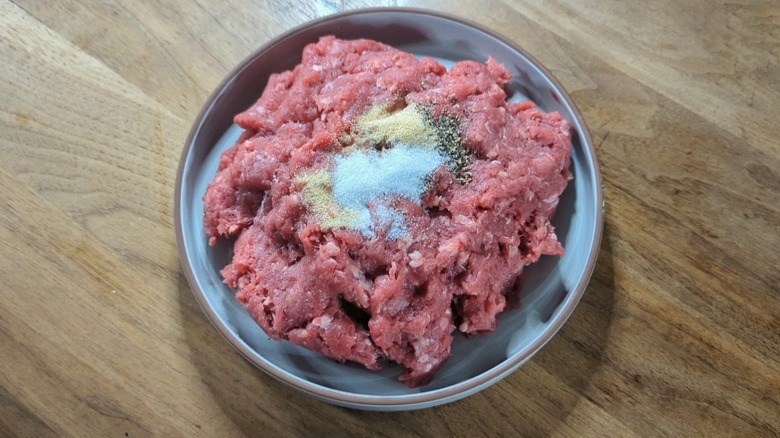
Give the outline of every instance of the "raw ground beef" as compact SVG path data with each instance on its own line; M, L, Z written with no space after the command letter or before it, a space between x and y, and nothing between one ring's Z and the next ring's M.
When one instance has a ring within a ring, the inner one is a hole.
M305 48L300 66L272 76L258 103L234 118L245 131L237 144L222 155L218 173L205 194L205 228L212 245L222 236L236 236L233 260L221 273L240 301L269 336L301 345L339 361L354 361L376 370L385 359L399 363L408 370L399 378L409 386L426 385L448 358L455 329L467 334L493 330L525 266L535 262L544 254L564 254L549 221L571 176L569 169L571 146L569 127L559 114L541 112L532 102L507 103L504 87L511 75L491 58L485 63L463 61L448 70L431 58L422 59L371 40L343 41L328 36ZM355 119L377 104L399 107L418 104L460 119L462 140L469 153L470 182L462 183L445 165L436 171L420 200L395 200L405 220L409 235L394 240L380 233L370 238L351 228L325 228L308 209L295 178L303 173L330 165L353 131Z

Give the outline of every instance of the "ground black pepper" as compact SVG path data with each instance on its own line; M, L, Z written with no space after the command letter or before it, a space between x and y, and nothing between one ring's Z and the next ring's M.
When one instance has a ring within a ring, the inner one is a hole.
M456 116L444 113L436 117L430 108L423 106L422 111L425 122L434 130L436 137L436 149L448 158L447 165L456 176L456 180L462 184L466 184L470 182L472 177L470 170L468 169L470 156L470 152L465 146L462 136L462 129L460 120Z

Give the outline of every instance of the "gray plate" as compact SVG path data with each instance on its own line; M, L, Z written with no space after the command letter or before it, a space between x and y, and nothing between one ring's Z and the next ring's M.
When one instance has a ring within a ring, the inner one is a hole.
M503 378L531 358L560 328L580 300L593 270L599 247L603 222L603 204L600 176L592 142L580 114L558 82L527 53L506 40L478 26L450 16L406 8L361 10L327 17L297 28L271 41L238 66L214 92L195 121L181 156L175 194L175 223L182 266L197 300L221 334L250 361L274 377L322 400L348 407L382 410L403 410L429 407L457 400L481 390ZM203 193L215 174L221 152L233 145L242 131L232 121L234 115L246 109L261 95L270 74L292 68L299 63L304 45L330 34L346 39L367 38L383 42L420 56L433 56L446 64L465 59L484 61L491 55L514 75L510 87L514 99L528 97L546 111L558 111L573 127L573 172L575 177L562 196L554 223L558 235L566 250L565 257L544 257L536 264L526 269L521 293L522 308L502 314L497 332L468 339L456 335L452 349L452 357L431 383L421 388L410 389L395 380L402 370L398 367L389 367L379 372L370 372L357 365L336 363L300 347L270 340L234 298L234 293L223 284L218 271L230 261L232 242L223 240L215 247L208 247L203 225Z

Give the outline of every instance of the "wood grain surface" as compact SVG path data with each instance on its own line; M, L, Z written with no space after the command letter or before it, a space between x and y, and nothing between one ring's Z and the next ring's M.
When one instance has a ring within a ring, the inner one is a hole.
M191 124L207 96L238 62L275 35L313 18L358 7L386 5L380 2L159 0L73 1L0 0L0 423L0 436L344 436L780 436L780 5L777 1L639 0L455 1L396 2L391 5L424 7L468 17L503 34L531 52L557 76L582 111L597 145L607 203L604 239L594 276L583 300L561 332L533 360L499 384L459 402L429 410L401 413L360 412L323 404L275 382L238 355L206 320L181 273L172 224L173 187L179 154Z

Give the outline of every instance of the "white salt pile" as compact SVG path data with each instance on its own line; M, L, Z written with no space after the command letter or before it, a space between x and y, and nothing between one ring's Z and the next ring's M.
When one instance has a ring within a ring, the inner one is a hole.
M399 143L390 149L381 152L356 150L345 156L337 157L333 174L333 196L338 205L357 212L358 218L352 228L359 230L366 236L373 237L370 205L375 204L375 214L381 227L390 225L390 238L398 238L406 234L403 217L399 212L386 205L387 199L397 196L409 199L419 204L421 196L425 189L426 178L447 160L437 151L430 148Z

